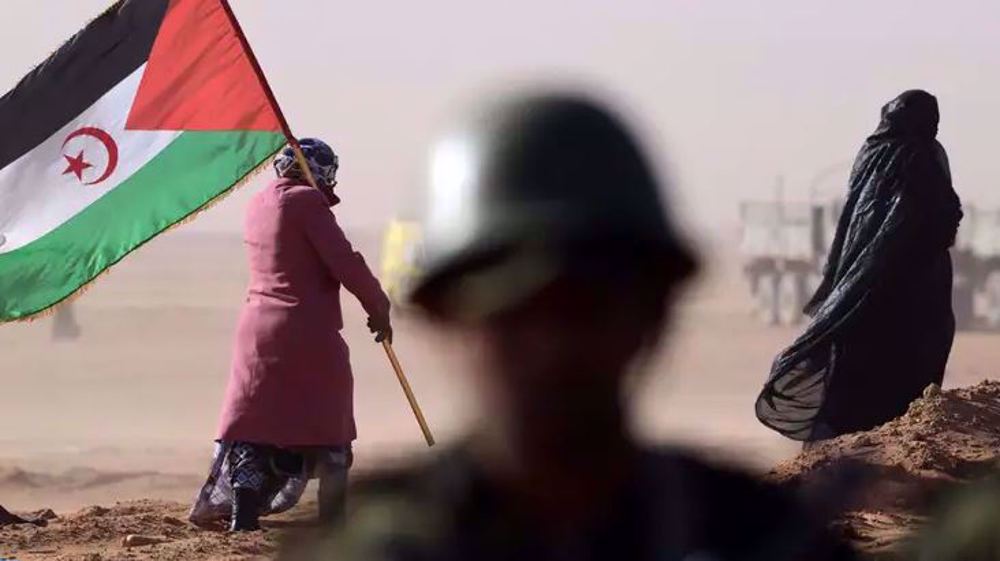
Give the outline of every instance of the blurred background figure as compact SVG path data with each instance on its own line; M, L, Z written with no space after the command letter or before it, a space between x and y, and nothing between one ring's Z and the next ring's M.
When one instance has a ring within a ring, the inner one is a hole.
M757 416L765 425L795 440L815 441L873 428L901 415L929 384L941 385L956 330L952 307L952 264L949 249L954 243L962 213L959 199L953 188L948 156L937 139L939 116L937 98L921 90L910 90L890 102L882 110L881 124L864 144L853 166L845 208L842 212L821 283L805 310L813 319L802 336L776 358L770 377L756 403Z
M81 334L81 329L76 317L72 303L66 303L56 307L52 325L51 337L53 341L72 341L78 339Z
M571 95L529 96L487 107L437 147L433 160L425 270L413 289L412 301L466 353L466 370L478 389L481 415L471 436L429 463L376 476L360 485L345 528L300 557L310 559L799 559L850 559L850 553L828 537L821 523L780 491L734 471L711 466L676 449L644 447L633 435L624 393L629 377L641 368L666 329L676 294L696 269L695 260L666 217L659 184L637 142L619 120L597 104Z
M231 372L223 408L218 444L210 476L193 508L190 519L202 524L231 513L231 531L258 530L258 515L286 510L295 505L312 475L319 476L319 516L326 521L341 516L348 470L353 460L352 443L357 435L353 411L353 380L347 344L340 335L343 326L340 297L341 285L358 298L369 316L369 326L379 341L391 337L388 299L360 253L355 251L329 209L341 201L334 191L339 160L327 143L312 138L299 142L318 189L311 186L291 146L273 160L278 179L255 196L247 210L245 236L251 274L248 295L238 324Z

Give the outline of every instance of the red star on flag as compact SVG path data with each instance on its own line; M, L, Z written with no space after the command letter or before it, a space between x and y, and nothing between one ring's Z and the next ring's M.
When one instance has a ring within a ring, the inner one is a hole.
M82 149L76 157L71 157L67 155L63 155L68 163L68 167L64 170L63 175L71 173L76 175L78 179L82 181L82 174L85 169L93 167L90 163L85 161L83 155Z

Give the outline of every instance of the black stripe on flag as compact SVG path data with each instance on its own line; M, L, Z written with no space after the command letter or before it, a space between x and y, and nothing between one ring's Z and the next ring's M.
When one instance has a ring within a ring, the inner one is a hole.
M146 62L170 0L121 0L105 11L20 81L15 88L0 98L0 170L40 144L103 96L108 91Z

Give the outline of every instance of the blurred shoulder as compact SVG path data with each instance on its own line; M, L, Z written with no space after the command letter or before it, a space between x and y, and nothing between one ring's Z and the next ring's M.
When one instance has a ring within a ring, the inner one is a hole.
M676 490L680 491L685 502L696 507L692 515L707 522L713 519L728 519L739 520L740 524L753 526L757 522L766 522L775 519L767 515L781 518L801 508L793 491L770 482L744 469L718 461L711 460L686 450L671 448L660 448L648 452L644 468L646 481L655 482L659 481L666 487L663 491L677 497Z
M689 526L695 530L694 542L707 549L723 552L722 558L737 557L748 552L769 552L770 558L796 560L804 559L849 561L857 558L851 545L833 533L829 525L834 521L827 516L834 514L826 504L807 504L795 489L768 481L762 476L687 452L674 449L660 449L654 455L654 465L658 462L676 474L672 488L661 489L673 496L657 493L661 498L682 503L682 516L689 521ZM840 500L827 497L832 503Z
M425 460L412 461L352 477L346 524L321 532L302 542L286 546L278 561L315 561L335 558L344 561L404 561L443 558L443 552L454 540L456 490L459 480L447 481L457 455L447 452Z
M664 447L643 450L640 454L635 481L641 494L650 499L678 502L693 506L689 514L701 520L719 517L739 516L738 511L770 512L775 514L796 512L800 505L791 490L778 486L739 468L709 460L682 449ZM483 475L465 448L455 448L428 459L374 472L358 480L354 487L358 496L376 498L381 496L404 497L414 500L458 505L466 499L465 495L475 490Z
M682 449L663 447L641 451L631 491L652 511L670 512L672 516L687 520L689 527L706 536L728 535L735 541L753 542L771 533L789 529L789 520L801 520L804 509L793 491L766 481L744 470L709 460ZM483 495L484 476L465 449L457 448L444 452L435 458L377 472L359 480L355 488L355 496L370 504L392 503L399 512L460 512Z
M645 452L647 463L654 466L669 467L679 473L681 477L700 483L706 483L737 486L752 490L757 490L765 492L773 492L779 488L775 485L766 482L746 469L731 463L709 458L701 454L683 448L669 447L652 448Z
M392 466L386 467L357 478L351 487L357 496L375 499L381 497L406 498L417 501L450 502L458 500L458 495L465 491L477 472L471 459L464 447L453 447L428 458L412 460Z
M747 553L762 554L761 558L792 561L852 558L841 545L827 536L825 532L788 491L761 480L744 471L704 460L693 454L671 448L642 450L637 469L613 518L647 530L642 540L664 540L662 546L692 552L712 552L719 559L746 558ZM494 544L487 529L499 527L521 527L512 510L503 507L494 488L465 448L453 448L430 458L376 471L354 481L347 525L340 531L329 535L310 551L340 552L342 559L396 560L461 558L453 555L471 543L492 544L503 550L504 544Z

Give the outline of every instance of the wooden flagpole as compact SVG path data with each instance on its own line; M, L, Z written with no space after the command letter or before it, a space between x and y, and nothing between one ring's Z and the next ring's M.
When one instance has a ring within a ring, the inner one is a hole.
M293 134L256 57L232 9L227 0L219 0L252 66L271 107L275 112L289 146L293 149L298 164L303 171L310 186L316 189L320 190L297 139ZM383 340L382 344L387 356L419 425L428 446L434 446L435 441L430 429L391 344L388 340Z
M434 446L435 440L425 419L421 409L406 377L390 342L386 338L381 342L407 399L420 427L426 442L429 447Z

